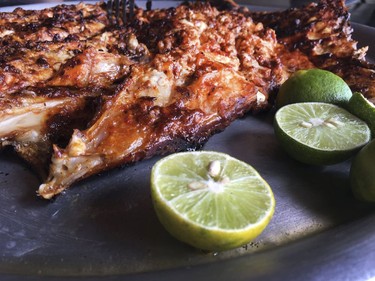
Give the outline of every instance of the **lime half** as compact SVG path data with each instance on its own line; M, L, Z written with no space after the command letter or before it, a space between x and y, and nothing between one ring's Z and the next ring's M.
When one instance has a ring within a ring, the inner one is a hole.
M275 116L274 123L275 133L283 148L295 159L308 164L323 165L335 164L350 157L370 140L370 130L366 123L344 109L332 104L324 103L297 103L285 106L278 110Z
M261 233L268 224L274 212L275 202L271 188L253 167L226 154L208 151L198 151L173 154L160 160L154 165L151 175L151 195L158 218L168 232L178 239L197 248L212 251L219 251L231 249L247 244Z

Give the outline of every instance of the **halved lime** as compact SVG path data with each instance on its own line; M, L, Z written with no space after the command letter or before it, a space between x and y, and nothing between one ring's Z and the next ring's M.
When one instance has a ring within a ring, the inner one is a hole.
M151 193L157 216L168 232L178 239L197 248L212 251L219 251L231 249L247 244L261 233L268 224L274 212L275 202L271 188L253 167L226 154L212 151L197 151L172 154L160 160L154 165L151 175Z
M282 106L293 103L308 102L318 102L331 103L342 106L347 104L352 95L351 89L343 79L332 72L320 69L310 69L306 70L299 70L292 74L281 86L276 99L276 104L277 108L281 108Z
M332 104L324 103L297 103L285 106L278 110L275 115L274 124L275 133L283 148L295 159L308 164L323 165L335 164L350 157L370 140L370 130L366 123L344 109Z
M367 123L370 129L372 134L372 138L374 138L375 136L375 105L365 98L362 94L358 92L354 92L347 106L348 111L355 115Z

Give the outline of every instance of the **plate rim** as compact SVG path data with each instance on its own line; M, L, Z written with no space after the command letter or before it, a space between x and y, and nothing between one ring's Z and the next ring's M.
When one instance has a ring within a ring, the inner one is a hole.
M289 243L246 255L210 263L178 268L127 275L89 276L76 276L81 280L103 280L104 276L106 280L154 280L164 280L171 278L177 278L182 281L194 279L202 280L215 273L220 272L220 276L215 276L216 280L230 280L235 276L237 280L301 280L316 280L316 268L322 269L319 274L325 273L325 280L335 280L339 277L337 270L328 270L334 260L328 258L333 255L342 265L353 269L340 276L348 280L370 278L375 276L375 235L368 235L375 232L375 211L373 213L361 218L309 236L295 240ZM17 280L22 276L23 280L73 280L71 276L53 276L33 275L29 276L0 273L1 280ZM18 7L26 9L44 6L44 8L64 4L75 4L81 2L99 2L97 1L65 1L67 2L39 3L14 6L0 7L0 12L10 10L12 11ZM288 270L283 269L278 263L277 271L262 272L256 276L248 274L249 270L253 270L259 267L267 267L267 262L278 262L288 259ZM338 247L342 240L336 239L327 243L327 237L339 237L349 244L356 246L355 252L351 251L349 256L345 256L353 246L343 250ZM354 33L367 32L375 34L375 28L352 22ZM325 244L326 248L320 250L327 255L323 259L313 257L321 244ZM300 251L306 248L310 251L294 260L290 257L296 251ZM370 61L375 61L375 49L370 49ZM308 271L312 263L315 267L312 273ZM360 261L366 265L359 270ZM367 231L359 231L355 229L364 229ZM177 2L171 0L162 2ZM362 254L367 251L367 255ZM373 43L370 47L375 46Z

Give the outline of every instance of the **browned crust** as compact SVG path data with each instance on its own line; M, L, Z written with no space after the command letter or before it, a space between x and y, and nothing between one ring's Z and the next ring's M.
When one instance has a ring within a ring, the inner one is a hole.
M262 22L266 26L275 30L278 40L287 49L282 51L281 56L285 53L298 51L303 53L313 65L310 66L328 70L342 77L349 85L353 91L358 91L362 93L371 101L375 102L375 65L370 63L366 62L365 58L367 47L357 49L357 42L352 37L353 30L349 22L350 14L343 0L338 1L328 0L323 0L317 3L313 3L301 8L292 8L284 11L272 12L268 13L250 12L246 13L256 21Z

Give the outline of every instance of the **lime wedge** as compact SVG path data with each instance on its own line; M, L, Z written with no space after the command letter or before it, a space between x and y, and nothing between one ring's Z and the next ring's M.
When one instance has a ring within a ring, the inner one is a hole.
M151 194L157 216L168 232L178 239L197 248L212 251L220 251L239 247L248 243L260 234L268 224L274 212L275 202L271 188L253 167L226 154L208 151L200 151L198 152L187 152L173 154L160 160L154 165L151 175Z
M285 106L276 112L274 123L275 134L282 146L291 156L297 160L308 164L323 165L335 164L350 157L370 140L370 130L366 123L344 109L332 104L324 103L297 103Z
M350 112L358 117L367 123L370 129L372 134L372 138L374 138L375 136L375 108L374 104L367 100L362 94L358 92L354 92L348 103L347 108Z

